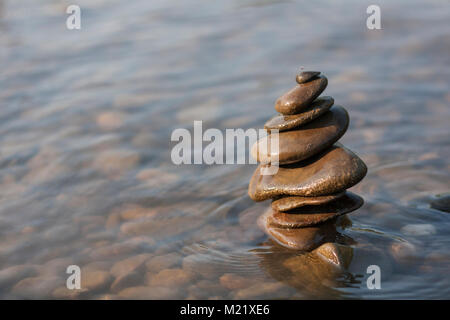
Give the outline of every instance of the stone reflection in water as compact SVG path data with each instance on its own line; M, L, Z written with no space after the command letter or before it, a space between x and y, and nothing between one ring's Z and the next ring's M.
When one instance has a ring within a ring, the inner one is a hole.
M360 285L361 281L360 277L356 274L349 272L349 267L352 261L354 253L354 249L350 246L328 242L315 249L310 252L300 252L291 250L283 247L276 244L270 239L267 244L267 249L258 251L258 254L261 258L261 266L275 279L297 289L303 298L341 298L344 293L337 288L347 287L354 285ZM332 228L331 224L327 227Z
M248 194L255 201L273 199L272 205L258 220L259 226L277 243L288 248L304 251L310 251L317 248L319 256L333 265L343 268L348 264L350 248L335 244L338 234L334 223L338 217L356 210L364 203L362 198L346 190L361 181L367 172L367 167L358 156L337 142L347 130L349 123L348 112L342 106L332 106L335 100L331 97L317 98L327 86L327 78L318 72L308 71L299 73L296 78L298 85L277 100L275 109L281 113L268 121L264 127L269 131L277 128L280 132L278 150L270 150L269 137L259 140L252 149L252 155L259 161L264 163L257 168L250 181ZM274 156L279 159L280 167L275 175L261 175L261 168L269 163ZM295 264L292 259L286 266L303 265L303 263Z

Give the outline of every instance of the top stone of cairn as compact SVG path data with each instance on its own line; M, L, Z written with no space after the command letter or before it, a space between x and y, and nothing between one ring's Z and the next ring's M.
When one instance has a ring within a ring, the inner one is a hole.
M322 72L316 71L302 71L304 72L300 72L296 77L296 82L299 84L301 84L305 83L309 81L320 74Z

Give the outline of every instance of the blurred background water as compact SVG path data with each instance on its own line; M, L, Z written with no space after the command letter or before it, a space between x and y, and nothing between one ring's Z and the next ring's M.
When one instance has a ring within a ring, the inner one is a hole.
M0 227L0 298L82 298L93 299L146 298L150 299L275 298L450 298L449 205L450 177L450 86L450 3L446 1L380 1L382 30L366 29L366 9L372 1L278 1L260 0L212 1L76 0L82 11L82 30L69 31L66 27L68 1L46 0L0 0ZM325 93L347 108L351 118L350 129L340 141L359 155L369 166L368 176L351 190L365 198L365 205L341 224L342 241L353 247L353 258L347 273L336 275L309 255L284 249L270 242L254 222L270 203L254 204L245 193L255 165L172 165L170 133L177 127L192 129L193 120L203 120L203 128L260 128L274 113L274 100L294 85L295 74L300 67L322 71L330 81ZM73 263L82 269L82 291L66 290L66 268ZM367 267L372 264L381 265L382 290L366 289Z

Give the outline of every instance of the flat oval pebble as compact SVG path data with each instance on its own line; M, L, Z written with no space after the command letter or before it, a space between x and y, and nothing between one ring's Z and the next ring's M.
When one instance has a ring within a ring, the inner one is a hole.
M281 198L277 199L272 202L272 209L278 211L282 212L306 206L310 206L321 205L334 201L345 195L345 192L341 192L336 194L323 196L313 197L291 196Z
M277 168L278 172L273 175L260 175L264 166L260 164L254 173L250 181L248 193L251 199L255 201L261 201L286 195L299 196L319 196L328 195L344 191L356 184L367 174L367 168L363 161L351 151L344 147L338 143L317 155L309 159L290 165Z
M270 130L277 129L281 132L297 128L308 123L317 118L329 110L334 103L334 99L329 96L324 96L318 98L311 103L304 111L298 114L292 115L284 115L280 114L270 119L264 126L265 129Z
M253 145L251 152L252 156L258 161L265 164L270 163L271 157L278 156L279 164L288 164L300 161L308 158L331 146L334 143L345 133L348 127L349 121L348 113L343 107L336 105L319 118L311 122L298 130L288 131L279 133L278 150L271 150L270 145L271 136L269 135L261 139Z
M285 228L301 228L320 224L344 214L349 213L361 207L364 202L362 198L355 194L348 192L348 193L335 202L317 206L307 206L300 209L296 209L287 213L278 211L274 211L271 207L267 217L268 224L278 227Z
M323 92L326 87L328 82L327 78L323 76L319 76L311 81L298 85L277 99L275 106L275 110L285 115L290 115L295 114L300 112L307 107Z
M260 216L258 220L258 224L269 237L277 243L285 247L297 250L308 251L312 250L327 242L332 242L335 240L337 233L336 228L333 223L326 223L316 226L303 228L289 229L276 227L268 223L267 219L268 215L267 213Z
M296 82L299 84L305 83L316 77L316 76L320 75L321 72L315 71L303 71L296 76Z

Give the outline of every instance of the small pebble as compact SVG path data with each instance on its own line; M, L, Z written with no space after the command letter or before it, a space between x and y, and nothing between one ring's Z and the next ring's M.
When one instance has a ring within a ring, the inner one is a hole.
M149 254L142 254L134 256L133 256L127 259L115 263L111 269L111 274L115 276L115 277L119 277L130 273L138 270L139 268L144 266L144 263L152 256Z
M400 231L404 234L406 235L419 236L427 235L431 235L436 233L436 230L434 226L430 224L409 224L403 227L402 227Z
M160 287L138 286L130 287L123 290L118 293L118 297L126 299L137 299L135 300L141 299L145 300L166 299L179 299L184 298L184 293L180 288L172 287Z
M161 271L155 275L150 275L148 279L148 284L152 286L159 286L174 287L183 286L188 284L193 281L196 277L194 273L189 271L184 270L179 268L172 269L166 269Z

